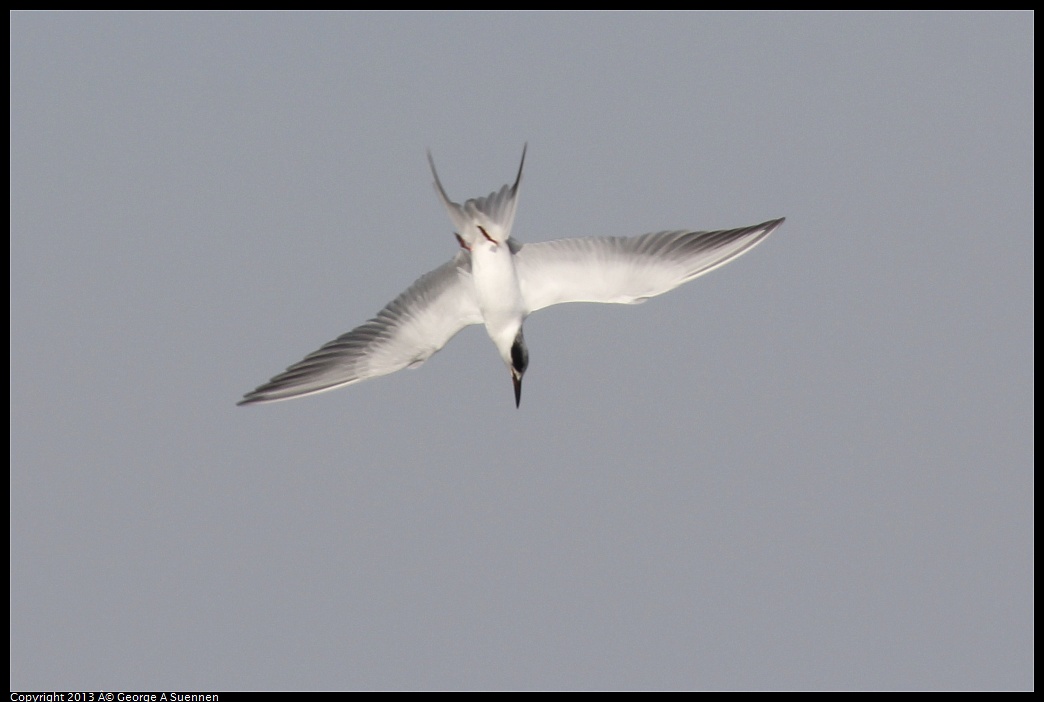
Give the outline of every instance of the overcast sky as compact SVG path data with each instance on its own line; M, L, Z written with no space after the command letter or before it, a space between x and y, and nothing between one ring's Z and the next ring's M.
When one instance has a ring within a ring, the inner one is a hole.
M903 14L12 13L11 18L11 689L1033 689L1034 16L1030 13ZM458 251L424 158L430 147L453 199L484 195L513 179L524 142L529 148L514 235L521 241L746 226L785 215L785 225L744 257L643 306L571 305L540 311L525 324L531 362L517 411L507 370L481 327L468 328L420 368L293 402L236 408L242 394L370 316L414 280Z

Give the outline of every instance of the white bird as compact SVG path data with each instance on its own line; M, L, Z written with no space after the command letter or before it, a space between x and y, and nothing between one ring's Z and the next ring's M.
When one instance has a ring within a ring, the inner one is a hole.
M529 361L522 328L526 316L550 305L570 302L639 303L675 288L722 265L751 249L783 223L783 217L750 227L716 231L663 231L635 237L575 238L520 245L511 236L526 149L514 183L484 197L466 200L462 205L449 200L438 177L430 151L428 155L437 192L457 230L455 234L461 249L450 261L424 275L366 323L328 343L245 396L238 404L273 402L323 392L421 364L466 326L483 323L512 377L517 408L520 402L521 382Z

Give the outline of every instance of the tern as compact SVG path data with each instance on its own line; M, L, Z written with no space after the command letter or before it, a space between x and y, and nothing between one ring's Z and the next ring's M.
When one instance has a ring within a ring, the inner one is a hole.
M453 222L460 249L451 260L424 275L368 321L328 343L243 397L239 405L280 401L320 393L422 364L463 328L482 323L510 372L517 408L520 403L522 379L530 360L522 329L526 316L547 306L571 302L636 304L671 290L726 263L754 247L783 223L783 217L749 227L714 231L662 231L635 237L586 237L522 244L511 238L526 151L525 147L514 183L484 197L473 198L459 204L449 199L439 178L430 151L428 157L437 194Z

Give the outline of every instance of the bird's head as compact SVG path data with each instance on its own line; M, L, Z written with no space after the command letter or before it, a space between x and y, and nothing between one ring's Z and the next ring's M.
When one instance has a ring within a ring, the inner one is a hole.
M521 326L510 348L509 358L507 360L513 383L516 402L516 408L520 406L521 386L522 378L528 366L528 350L525 343Z

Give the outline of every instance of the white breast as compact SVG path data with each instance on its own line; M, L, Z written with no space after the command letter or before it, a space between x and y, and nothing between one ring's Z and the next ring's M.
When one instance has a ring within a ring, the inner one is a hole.
M477 301L490 337L500 347L501 337L510 336L506 343L510 345L524 317L524 306L513 256L507 244L496 245L486 240L472 247L472 274Z

